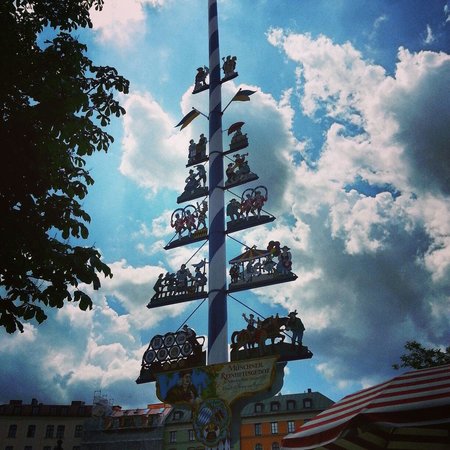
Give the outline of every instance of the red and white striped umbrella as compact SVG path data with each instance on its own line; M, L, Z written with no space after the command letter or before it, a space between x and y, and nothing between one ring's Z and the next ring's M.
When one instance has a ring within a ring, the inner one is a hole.
M283 449L350 450L406 449L411 450L450 450L450 364L436 367L409 372L383 383L347 396L302 426L295 432L286 436L282 442Z

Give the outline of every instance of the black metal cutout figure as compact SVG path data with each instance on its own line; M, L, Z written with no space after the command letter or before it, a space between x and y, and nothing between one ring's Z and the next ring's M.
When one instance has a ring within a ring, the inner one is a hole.
M231 280L229 287L229 292L244 290L274 284L290 281L294 281L297 277L292 271L292 256L289 247L285 246L282 247L278 241L271 241L265 250L260 250L255 247L251 248L241 255L228 261L232 265L229 272Z
M253 313L248 317L243 313L243 317L247 324L247 328L232 332L231 340L231 360L239 360L269 355L279 355L279 361L285 361L312 358L312 354L307 347L303 346L302 339L304 328L302 321L297 317L297 311L289 313L287 317L280 317L279 314L273 315L265 319L255 319ZM286 331L292 331L291 343L285 343ZM270 345L266 344L269 340Z
M240 185L258 179L258 177L255 173L251 172L248 161L246 157L248 153L241 154L237 153L238 154L233 155L234 161L228 164L225 174L226 174L225 188L229 189L232 187Z
M205 81L209 73L209 70L207 66L204 66L202 67L197 68L197 72L195 78L195 80L194 89L192 93L195 94L203 91L209 88L209 84Z
M222 69L224 73L224 76L221 81L225 82L234 78L238 76L238 74L235 69L236 69L236 64L237 58L238 57L229 55L225 58L224 56L222 59L223 62Z
M234 198L229 201L226 208L226 214L230 219L227 223L227 234L258 225L271 222L276 219L273 215L263 214L262 215L263 207L268 199L268 192L266 186L258 186L255 188L250 188L245 190L242 195L240 201Z
M198 143L196 143L192 138L190 141L188 151L188 162L186 166L188 167L199 164L208 160L206 153L206 145L208 141L203 132L200 136Z
M206 222L208 207L207 201L205 200L200 203L197 202L196 206L190 204L182 208L178 208L172 213L170 223L171 227L175 230L175 237L163 248L167 249L176 247L200 241L201 240L206 240L208 232Z
M202 365L206 365L206 352L202 350L205 340L205 336L197 336L194 330L186 324L182 329L174 333L170 331L164 335L156 335L151 339L148 347L143 356L140 375L136 382L143 383L156 380L156 374L162 372L180 369L185 369Z
M154 289L155 293L146 307L151 308L164 305L173 304L203 298L207 296L206 288L207 284L206 267L206 260L203 260L196 264L191 264L194 269L193 274L186 264L182 264L179 270L175 272L169 272L160 274L155 282Z
M241 129L245 122L237 122L233 124L228 128L228 135L233 134L231 140L229 147L229 150L225 150L223 154L226 154L243 149L249 145L247 134L242 133Z
M177 203L180 203L191 200L208 195L208 188L206 185L207 176L205 168L202 164L195 166L196 171L190 168L188 177L184 180L186 184L183 192L177 199Z

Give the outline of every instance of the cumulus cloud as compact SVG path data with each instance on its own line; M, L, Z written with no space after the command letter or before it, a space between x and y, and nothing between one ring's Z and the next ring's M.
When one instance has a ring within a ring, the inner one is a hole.
M26 401L31 400L29 391L42 402L69 402L75 398L91 402L95 390L101 389L113 395L117 403L130 407L142 404L143 391L140 387L130 388L139 374L142 355L148 344L141 342L141 334L158 325L163 318L176 317L185 309L184 305L169 306L162 311L157 309L145 313L145 306L153 293L152 286L162 268L152 266L134 267L122 260L110 264L115 276L102 282L102 290L89 293L95 305L91 311L83 312L74 304L68 304L60 310L48 312L50 318L38 328L27 323L23 335L4 336L0 354L3 369L3 397L13 390L15 397L21 397ZM145 391L145 397L149 402L158 401ZM2 397L0 402L8 402L9 398ZM33 352L28 351L32 344Z
M261 292L287 308L301 310L307 330L307 343L320 352L316 370L343 386L355 381L364 384L372 382L397 359L405 340L416 339L436 345L444 344L448 337L449 317L438 313L448 308L449 229L449 182L450 170L448 153L450 108L443 93L450 80L449 54L430 52L411 53L405 49L399 49L395 76L388 76L383 68L365 60L362 54L349 43L338 45L325 36L301 35L274 28L268 34L268 40L297 65L299 107L304 115L320 122L326 129L323 145L316 152L315 165L301 163L293 167L286 195L291 201L295 223L304 223L303 234L307 229L306 249L293 245L294 264L300 276L295 283ZM367 193L362 184L367 184L371 189ZM291 226L291 235L299 235ZM301 284L302 273L307 277Z
M145 21L146 15L145 11L146 7L156 8L164 5L168 0L106 0L102 10L91 9L91 16L94 30L98 32L98 37L101 42L106 43L111 43L120 48L125 48L131 45L139 35L142 37L145 33Z

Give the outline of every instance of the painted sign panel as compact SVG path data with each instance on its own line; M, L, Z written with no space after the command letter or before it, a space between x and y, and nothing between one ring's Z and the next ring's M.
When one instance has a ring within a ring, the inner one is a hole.
M160 373L156 375L156 392L158 397L162 402L191 408L193 415L193 427L197 440L207 446L212 447L229 438L229 431L231 420L231 405L237 400L244 397L248 397L259 392L269 390L275 378L277 356L268 356L260 358L194 368L173 372Z

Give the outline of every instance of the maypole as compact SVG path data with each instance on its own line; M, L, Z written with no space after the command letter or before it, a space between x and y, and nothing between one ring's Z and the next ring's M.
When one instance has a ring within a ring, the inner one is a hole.
M189 143L187 167L189 171L183 192L177 198L178 208L173 211L169 223L176 233L164 249L169 249L204 242L176 272L161 273L154 286L154 293L147 307L154 308L185 302L208 299L208 354L204 348L205 337L199 335L184 321L177 330L153 336L143 356L141 371L136 383L157 382L156 393L161 401L191 410L193 429L197 440L208 449L229 450L239 439L240 410L249 402L264 399L279 392L283 383L284 367L287 361L311 358L312 354L302 342L304 327L295 309L285 317L278 314L266 318L234 297L234 293L270 285L294 281L298 278L292 271L292 261L289 247L271 239L265 248L243 245L245 249L244 253L228 260L230 279L227 283L226 236L256 226L267 224L276 219L263 208L269 197L267 188L263 185L248 187L239 196L230 190L257 180L259 176L250 170L248 152L242 153L249 145L248 135L241 130L245 122L241 121L228 125L226 134L232 137L228 147L223 149L222 116L232 102L248 101L256 91L240 88L222 110L221 85L236 78L236 56L228 55L221 64L219 38L217 0L208 0L209 67L198 67L192 95L209 91L209 115L205 114L193 107L176 126L182 130L201 114L209 120L209 138L202 133L197 143L192 138ZM240 303L252 312L249 316L242 314L247 328L233 331L228 352L227 297ZM192 264L191 260L207 242L209 247L208 257ZM225 192L232 197L225 206ZM224 172L224 158L229 159ZM290 336L290 342L285 342L285 336Z
M221 93L219 36L218 24L217 0L208 0L209 64L209 197L209 205L210 209L209 222L209 290L208 329L208 364L214 364L228 361L227 315L226 292L226 266L224 194L223 186L224 182L222 128Z

